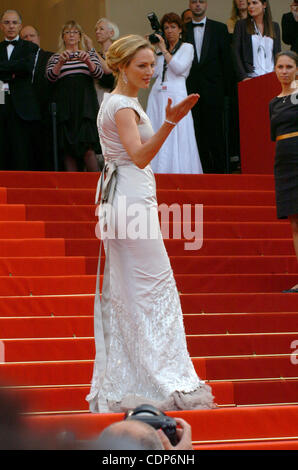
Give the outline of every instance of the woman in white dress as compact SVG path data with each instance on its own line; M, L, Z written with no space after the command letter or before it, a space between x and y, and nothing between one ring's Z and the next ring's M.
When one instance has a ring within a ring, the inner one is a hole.
M198 100L198 95L191 95L173 107L170 99L166 108L166 118L160 129L154 133L148 117L142 108L137 97L139 89L147 89L154 70L154 55L151 45L140 36L130 35L115 42L108 51L106 62L118 78L116 89L110 94L105 94L98 118L99 132L105 160L105 179L100 177L96 199L101 189L100 211L101 235L103 239L106 257L101 302L99 290L99 276L97 276L94 315L96 354L91 389L87 398L92 412L123 412L144 403L156 406L162 410L205 408L214 408L214 402L210 387L198 377L188 353L179 296L171 267L160 232L155 181L150 162L177 124L190 110ZM144 216L141 222L149 222L151 236L135 236L140 219L134 217L136 208ZM109 216L108 207L115 214L115 218ZM111 229L104 232L109 235L103 236L105 227ZM99 257L98 275L101 270Z
M175 13L170 13L163 16L161 21L161 25L166 41L160 35L156 35L159 39L157 46L156 67L153 77L157 77L148 98L147 112L155 132L160 128L165 118L165 109L169 96L175 105L187 96L186 81L191 68L194 56L194 46L188 43L183 43L180 37L182 33L182 22L180 17ZM156 156L151 163L152 168L155 173L188 173L199 174L203 173L196 141L192 114L188 113L177 125Z

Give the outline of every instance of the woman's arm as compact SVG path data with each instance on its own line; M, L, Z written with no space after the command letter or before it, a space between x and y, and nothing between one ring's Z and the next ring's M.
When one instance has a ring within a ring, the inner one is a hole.
M191 44L185 43L184 43L174 56L173 56L171 61L168 66L168 69L172 71L176 76L179 76L185 74L188 70L189 72L194 56L194 48Z
M112 74L112 72L109 68L106 62L102 56L97 52L96 53L95 49L93 45L93 42L91 38L85 34L84 33L84 38L85 42L88 52L93 51L95 52L103 70L105 74Z
M93 51L80 51L79 54L79 59L87 65L92 76L92 77L97 79L101 77L103 74L103 69L100 61L98 55L95 50Z
M55 54L49 59L46 70L46 76L50 82L54 82L58 80L60 73L62 67L69 58L68 52L66 51L65 51L61 54Z
M175 125L165 121L161 127L149 140L142 144L138 128L136 118L136 114L134 110L130 108L125 108L116 112L115 116L115 120L121 143L134 163L141 169L145 168L156 155ZM186 115L199 99L199 95L195 94L192 94L176 105L176 106L171 107L172 101L169 97L166 109L166 119L176 124Z

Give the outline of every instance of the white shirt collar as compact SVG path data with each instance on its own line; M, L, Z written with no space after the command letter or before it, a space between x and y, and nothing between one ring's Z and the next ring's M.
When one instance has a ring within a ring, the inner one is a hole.
M15 38L11 39L5 38L6 41L19 40L19 36L18 34Z
M206 24L207 19L206 15L201 21L197 22L193 20L192 21L193 24L197 24L202 23Z

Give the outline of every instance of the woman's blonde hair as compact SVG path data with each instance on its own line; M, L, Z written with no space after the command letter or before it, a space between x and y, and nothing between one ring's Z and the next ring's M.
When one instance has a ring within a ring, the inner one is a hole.
M236 22L241 19L239 10L237 6L236 0L233 0L232 4L232 8L230 17L228 21L229 32L232 33L234 30Z
M65 31L71 29L75 28L79 31L80 35L80 40L78 45L78 49L81 50L87 50L84 39L84 33L82 28L76 21L72 20L66 22L63 26L61 31L59 35L58 50L59 53L62 53L66 49L64 40L63 35Z
M118 78L120 73L120 68L128 65L139 50L148 48L154 51L153 46L144 38L138 35L129 35L119 39L112 44L109 48L106 54L106 61L109 67L112 71L115 77Z

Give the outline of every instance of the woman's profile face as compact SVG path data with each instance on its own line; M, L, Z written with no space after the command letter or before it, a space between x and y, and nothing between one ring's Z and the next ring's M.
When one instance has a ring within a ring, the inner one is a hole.
M114 32L109 28L107 23L105 21L101 21L103 22L98 23L95 30L96 37L99 44L103 43L108 40L113 36Z
M80 41L81 35L80 31L76 28L66 28L63 32L62 34L64 42L66 48L75 46L77 47Z
M152 76L154 72L155 61L155 57L153 51L149 48L143 48L136 53L130 62L125 68L126 77L130 85L138 89L145 89L149 87Z
M264 3L263 4L261 0L248 0L248 12L251 17L256 17L263 13L266 6L266 2Z
M296 65L296 62L291 58L285 55L279 57L275 66L275 70L277 77L281 84L289 84L295 81L297 76L298 69Z
M165 22L163 28L164 33L166 38L170 43L174 43L178 41L181 33L182 32L181 28L176 24L178 23L171 23Z

